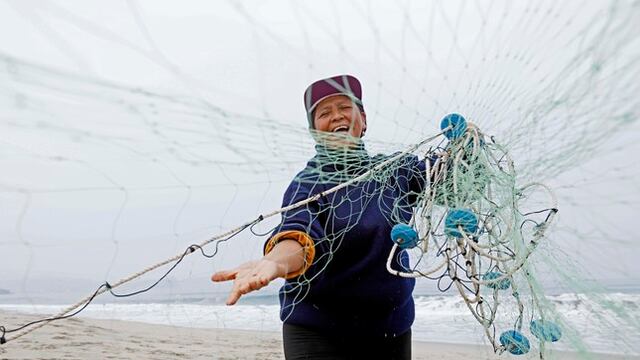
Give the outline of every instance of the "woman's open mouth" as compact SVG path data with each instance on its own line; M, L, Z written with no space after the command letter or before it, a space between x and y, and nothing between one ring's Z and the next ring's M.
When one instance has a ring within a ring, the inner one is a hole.
M345 125L341 125L343 126L339 126L332 130L333 133L346 132L350 131L349 130L349 127Z

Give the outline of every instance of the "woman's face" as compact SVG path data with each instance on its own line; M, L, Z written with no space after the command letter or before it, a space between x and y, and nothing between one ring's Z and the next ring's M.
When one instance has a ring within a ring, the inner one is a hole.
M317 106L314 112L314 127L317 131L339 135L334 137L351 144L363 136L366 129L366 114L360 111L356 104L348 97L344 95L335 95L327 98L321 101ZM332 135L327 137L333 138Z

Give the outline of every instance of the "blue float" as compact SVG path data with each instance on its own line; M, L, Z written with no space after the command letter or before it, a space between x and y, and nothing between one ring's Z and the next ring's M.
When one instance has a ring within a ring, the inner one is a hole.
M513 330L509 330L504 332L500 336L499 341L505 348L509 352L514 355L522 355L528 353L530 349L530 342L524 335L517 331Z
M475 214L471 210L467 209L453 209L449 211L449 212L445 220L445 233L450 236L457 237L464 237L458 228L460 225L464 233L468 236L476 232L478 228L478 220Z
M444 117L441 122L440 126L441 130L443 130L451 126L451 128L445 131L444 134L449 140L454 140L462 136L465 132L467 128L467 124L464 117L456 113L452 113Z
M511 280L507 277L505 277L499 281L494 281L495 280L499 278L504 276L504 274L500 272L492 271L494 272L489 272L483 275L483 281L493 281L486 284L487 287L495 289L504 290L508 289L511 285Z
M540 319L534 320L530 323L530 330L533 335L537 338L542 341L551 342L555 342L561 339L562 333L560 327L556 324L552 322Z
M401 249L405 249L412 248L416 246L418 242L418 235L416 231L410 226L406 224L400 223L394 226L391 231L391 238Z

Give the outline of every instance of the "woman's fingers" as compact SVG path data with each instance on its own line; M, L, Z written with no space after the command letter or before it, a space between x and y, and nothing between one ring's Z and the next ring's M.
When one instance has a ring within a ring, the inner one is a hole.
M251 278L249 283L251 291L257 290L267 285L269 282L266 278L258 276L255 276Z
M225 304L230 305L234 305L238 301L241 296L246 294L252 291L258 290L265 286L269 283L268 279L256 275L239 278L235 280L233 288L230 293Z
M212 281L219 281L234 280L233 287L226 301L226 305L233 305L238 301L240 297L252 291L258 290L268 285L273 280L277 278L277 267L274 262L266 260L259 260L246 263L235 269L227 271L221 271L213 274Z
M250 261L239 266L231 270L224 270L214 273L211 278L212 281L216 282L232 280L242 277L246 276L248 271L250 271L255 267L256 263L255 261Z
M227 305L233 305L237 302L241 295L239 291L234 287L234 288L230 293L227 299L226 304Z
M215 282L227 281L230 280L236 279L237 273L238 275L238 270L236 269L232 269L234 270L226 270L217 272L212 275L211 280Z
M243 285L244 281L241 279L235 279L233 287L227 299L226 304L229 305L234 305L244 293L243 292Z

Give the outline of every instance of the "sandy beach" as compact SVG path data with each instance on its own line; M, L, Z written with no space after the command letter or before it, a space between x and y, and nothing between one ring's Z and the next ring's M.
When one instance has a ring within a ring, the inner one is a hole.
M72 318L52 323L14 341L10 341L0 347L0 359L230 359L283 359L281 333L220 329L199 329L114 320L101 320L82 318ZM413 345L413 359L422 359L518 359L539 358L538 354L516 357L506 354L499 356L495 355L488 346L465 345L421 342L415 341ZM37 318L33 315L2 311L0 315L0 323L10 326L26 323ZM595 354L586 358L599 359L640 359L638 356L620 356L604 354ZM584 357L577 354L556 351L551 358L562 359L579 359Z

